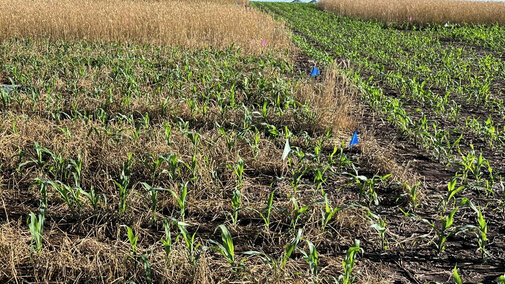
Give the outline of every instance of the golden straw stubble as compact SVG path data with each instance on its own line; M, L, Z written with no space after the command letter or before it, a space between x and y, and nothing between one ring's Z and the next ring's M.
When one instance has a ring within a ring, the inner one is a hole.
M430 0L423 1L417 0L376 0L372 1L364 0L321 0L317 7L343 15L365 19L375 19L387 22L441 23L448 23L505 24L505 2L458 1Z
M0 0L0 40L16 37L31 38L47 38L67 40L78 40L155 43L192 48L198 48L212 46L216 48L224 48L234 44L240 46L247 51L255 53L265 49L283 49L289 46L290 42L283 25L269 16L251 8L240 4L247 1L237 1L233 4L214 3L231 1L215 1L210 2L190 1L143 1L137 0L127 1L115 0L107 1L89 0L85 1L71 0L37 0L33 1L15 0Z

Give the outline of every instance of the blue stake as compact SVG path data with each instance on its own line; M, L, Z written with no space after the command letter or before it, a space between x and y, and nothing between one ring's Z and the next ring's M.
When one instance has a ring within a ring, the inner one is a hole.
M358 132L359 131L355 130L352 136L351 140L349 144L349 148L350 148L354 145L358 144L359 143Z
M311 73L311 77L313 77L319 75L320 75L319 69L315 66L313 66L312 69Z

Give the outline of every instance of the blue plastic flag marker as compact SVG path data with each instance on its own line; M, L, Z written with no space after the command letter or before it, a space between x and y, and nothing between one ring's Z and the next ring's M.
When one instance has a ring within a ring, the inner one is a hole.
M313 77L319 75L320 75L319 69L315 66L313 66L312 69L311 73L311 77Z
M358 132L359 131L355 130L352 136L349 146L349 148L359 143Z

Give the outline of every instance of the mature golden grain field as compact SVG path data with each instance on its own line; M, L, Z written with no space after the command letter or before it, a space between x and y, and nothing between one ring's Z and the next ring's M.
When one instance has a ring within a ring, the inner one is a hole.
M367 19L375 19L387 22L404 22L427 23L452 23L505 24L505 2L487 2L430 0L426 1L410 0L379 0L375 1L359 0L322 0L317 5L322 9L338 13L342 15Z
M30 1L14 0L0 0L0 24L2 28L0 39L27 37L32 38L46 38L66 40L80 40L149 43L165 44L193 48L208 46L222 48L235 44L250 52L257 53L266 48L281 49L288 47L289 40L281 24L253 9L239 5L223 5L219 3L228 1L192 1L188 2L176 1L121 1L117 0L107 1L88 1L66 0L61 1L43 0Z

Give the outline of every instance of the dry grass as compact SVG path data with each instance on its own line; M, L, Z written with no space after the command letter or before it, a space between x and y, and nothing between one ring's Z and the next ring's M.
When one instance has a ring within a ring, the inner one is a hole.
M210 2L230 2L228 1L183 1L122 1L118 0L106 1L89 1L66 0L61 1L45 0L28 1L18 0L0 0L0 25L3 29L0 33L0 40L11 38L47 38L67 40L115 41L120 42L155 43L194 48L212 46L216 48L223 48L235 44L252 53L258 53L266 49L284 49L291 45L282 24L251 8L238 5L225 5Z
M177 1L189 3L193 3L204 2L211 3L230 4L241 5L245 5L249 4L249 0L165 0L168 1Z
M323 9L347 16L356 17L364 19L375 19L387 22L403 22L426 23L452 23L505 24L505 2L499 2L455 1L433 0L420 1L418 0L379 0L375 1L359 0L321 0L317 6Z

